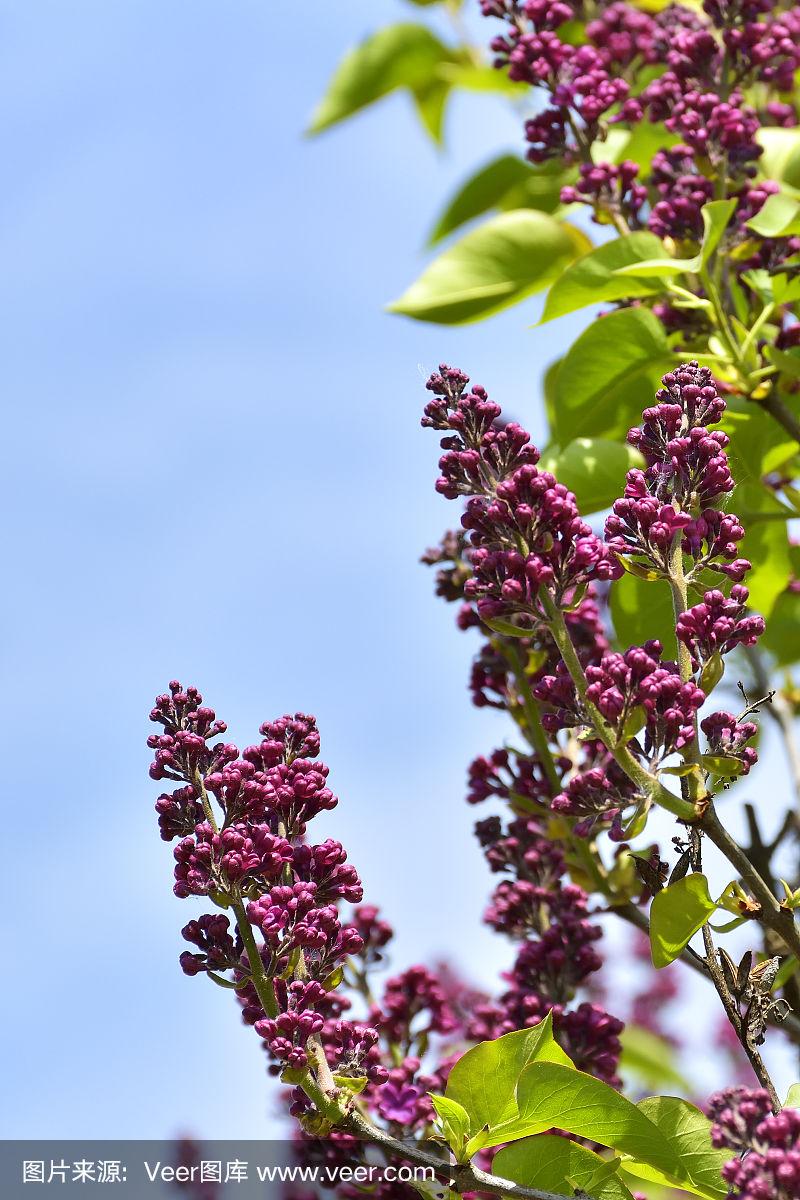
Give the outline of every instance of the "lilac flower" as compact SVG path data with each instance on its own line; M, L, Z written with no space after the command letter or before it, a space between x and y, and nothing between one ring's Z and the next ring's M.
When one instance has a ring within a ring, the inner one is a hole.
M756 750L746 744L757 735L758 727L754 722L741 722L731 713L720 711L709 715L701 723L701 728L708 740L709 751L713 754L728 757L738 758L743 765L742 774L747 774L758 758Z
M738 645L753 645L764 632L765 622L761 616L746 613L746 605L749 595L747 587L735 583L728 598L719 590L706 591L702 602L691 607L680 615L676 628L677 637L688 647L696 664L703 664L716 652L722 654L728 653Z
M712 1119L712 1141L716 1147L729 1149L738 1155L723 1167L723 1176L730 1187L729 1200L795 1200L800 1193L800 1110L787 1108L776 1114L772 1114L769 1096L766 1091L737 1087L727 1089L711 1098L709 1112Z
M420 1099L425 1095L421 1089L410 1084L387 1082L380 1089L377 1105L380 1113L385 1119L407 1125L412 1124L416 1118Z
M482 620L519 618L533 629L542 616L539 607L539 589L546 588L558 604L592 581L617 578L622 571L614 555L580 518L574 496L548 473L537 470L538 451L529 445L529 434L514 423L499 427L500 408L489 401L482 387L466 392L468 378L458 370L442 365L426 386L437 397L426 405L422 425L454 432L442 440L441 476L436 488L448 498L470 496L461 524L470 534L468 558L473 573L464 586L465 599L473 601Z
M676 663L661 663L661 644L651 640L642 647L632 647L623 654L606 652L599 663L586 667L587 697L598 709L607 722L622 731L628 719L639 709L643 710L643 739L645 753L664 757L683 747L694 738L694 717L706 697L694 683L682 681ZM579 699L566 669L562 665L555 675L543 678L534 691L537 697L553 707L543 722L549 730L591 723L589 716L581 712Z
M407 1044L411 1039L412 1024L416 1035L416 1018L422 1015L425 1019L424 1028L427 1032L445 1034L453 1031L458 1025L449 1005L445 993L435 976L425 966L412 967L387 981L377 1017L378 1025L392 1043Z
M243 947L241 939L237 932L235 939L230 932L230 922L223 914L205 914L190 922L180 931L184 940L197 947L202 953L193 954L187 950L180 955L180 964L185 974L193 976L203 971L211 970L218 972L239 968Z

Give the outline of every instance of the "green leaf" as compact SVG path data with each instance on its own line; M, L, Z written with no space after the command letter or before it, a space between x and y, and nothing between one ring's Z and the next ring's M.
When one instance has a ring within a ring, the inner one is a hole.
M664 889L656 895L651 906L650 923L651 954L654 966L661 968L668 965L676 959L694 935L716 910L718 904L710 898L706 876L697 873L689 875Z
M459 1161L463 1161L463 1151L469 1139L470 1125L469 1113L458 1102L449 1097L428 1093L440 1122L444 1137Z
M491 161L463 183L445 208L429 238L429 245L437 243L464 224L490 210L506 206L503 202L510 192L522 189L531 181L537 179L538 175L520 159L511 155L503 155ZM563 176L560 170L558 174L542 173L542 178L546 180L549 194L555 194L555 201L550 207L531 203L530 207L540 208L544 211L552 211L558 206L558 197ZM523 203L519 203L517 207L529 207Z
M338 1087L349 1092L353 1095L358 1095L363 1091L368 1082L367 1076L360 1076L356 1077L337 1074L333 1074L334 1081Z
M712 201L704 205L701 211L704 225L704 232L700 256L701 266L705 265L717 247L737 205L737 201L732 199Z
M711 1142L711 1122L698 1108L683 1099L667 1096L650 1096L639 1102L638 1107L668 1139L681 1164L686 1177L694 1183L700 1195L725 1196L727 1192L720 1175L723 1164L729 1159L729 1152L714 1149Z
M589 305L618 299L656 294L662 290L659 283L640 279L621 277L615 274L618 269L651 258L662 250L662 244L654 234L643 231L602 244L569 266L555 282L548 295L541 324Z
M555 383L555 433L562 446L577 437L623 435L646 406L659 386L660 378L672 365L663 326L649 310L629 308L613 312L594 321L574 343L563 359Z
M669 586L664 580L650 581L641 579L627 572L622 578L612 584L610 594L610 607L615 630L620 643L625 647L642 644L650 638L658 638L664 647L664 659L674 658L677 653L673 604Z
M539 1062L525 1068L518 1089L520 1120L529 1122L531 1133L554 1126L622 1152L632 1160L631 1165L642 1164L660 1174L661 1178L711 1200L717 1200L726 1194L719 1172L720 1155L711 1148L708 1120L695 1107L680 1099L660 1097L634 1105L609 1086L586 1074L554 1064ZM620 1165L626 1169L629 1165L624 1158Z
M789 535L787 519L794 515L760 484L747 484L736 491L736 512L742 519L746 532L739 549L740 556L749 560L754 565L747 578L751 606L769 618L778 599L786 591L792 572Z
M618 164L627 158L639 163L642 174L646 174L655 153L659 151L676 145L680 139L668 131L662 123L652 123L648 121L639 123L631 131L625 130L618 126L611 126L604 142L596 141L592 144L591 155L594 162L609 162ZM665 7L670 0L664 0L660 7ZM643 3L640 7L651 7Z
M530 210L518 210L496 216L470 232L431 263L415 283L396 301L389 306L389 310L423 321L447 324L460 324L485 318L544 288L586 245L586 238L575 229L545 214Z
M483 623L490 629L495 632L507 637L526 638L530 638L532 631L530 626L519 626L509 621L499 618L482 618Z
M675 1049L663 1038L645 1028L628 1023L620 1036L622 1047L620 1062L621 1071L634 1075L649 1087L661 1087L668 1084L676 1085L683 1090L690 1091L692 1086L673 1064Z
M770 616L765 633L760 642L773 656L777 665L781 667L787 666L800 660L800 594L785 591L776 601Z
M527 84L511 81L506 72L490 66L482 66L467 62L442 63L438 73L452 86L481 93L487 92L510 96L522 96L527 90Z
M700 756L700 766L707 772L719 778L732 778L744 774L744 764L741 759L731 756L704 754Z
M557 359L548 365L544 372L541 388L543 401L549 429L552 433L555 428L555 388L557 376L562 360Z
M493 1173L525 1187L559 1192L568 1187L570 1196L578 1188L599 1200L631 1200L631 1193L620 1180L617 1173L618 1159L607 1160L577 1143L558 1136L544 1134L519 1141L500 1150L493 1160Z
M681 259L665 257L620 268L617 274L664 278L683 273L694 273L702 269L707 263L717 246L736 206L736 200L711 201L704 205L701 211L704 225L704 232L700 249L694 257Z
M640 454L628 445L604 439L577 438L561 451L553 450L544 452L540 464L541 469L552 472L562 484L575 494L581 513L586 515L608 508L624 489L626 472L633 467L644 465Z
M446 105L451 90L449 84L441 80L433 79L427 83L412 90L412 94L416 109L424 128L437 146L441 146L443 142L444 120Z
M782 351L769 344L766 348L766 357L784 374L793 379L800 378L800 352L790 350Z
M800 967L800 961L793 955L789 955L783 962L780 967L774 981L771 989L773 993L779 992L785 985L797 972Z
M747 227L763 237L770 238L792 236L800 232L800 203L785 194L780 192L768 197L760 211L746 223Z
M426 26L404 23L385 27L369 37L346 55L335 72L326 92L311 118L309 133L316 134L345 119L400 87L407 87L413 91L429 84L438 64L451 58L451 52Z
M711 656L705 664L701 673L699 684L700 689L708 696L713 691L724 675L724 665L722 657L719 651L714 651Z
M518 1097L520 1120L527 1123L531 1133L540 1132L556 1127L668 1169L680 1169L666 1138L637 1107L608 1085L582 1072L552 1063L535 1063L525 1069L519 1082Z
M756 163L763 178L779 181L794 188L800 187L800 130L796 127L789 128L773 127L762 127L756 134L757 140L765 151Z
M545 1019L532 1028L513 1032L491 1041L482 1042L462 1056L451 1070L446 1087L445 1097L455 1101L469 1113L470 1132L475 1134L487 1125L491 1131L501 1127L513 1128L518 1116L516 1093L518 1080L523 1071L530 1063L540 1060L557 1063L571 1070L571 1061L554 1039L552 1032L552 1017L549 1013Z

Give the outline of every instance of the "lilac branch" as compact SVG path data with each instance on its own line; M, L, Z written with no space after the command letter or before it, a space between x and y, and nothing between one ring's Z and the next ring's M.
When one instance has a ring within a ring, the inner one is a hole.
M588 683L562 613L544 588L541 600L547 615L548 627L573 681L576 691L597 735L622 770L646 797L685 821L695 821L698 815L694 805L668 791L655 776L650 773L635 759L626 746L619 744L615 732L605 720L587 694Z

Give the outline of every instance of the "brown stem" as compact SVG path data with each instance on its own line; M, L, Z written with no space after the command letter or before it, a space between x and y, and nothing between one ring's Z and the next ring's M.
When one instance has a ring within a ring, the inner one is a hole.
M774 1112L780 1112L781 1104L769 1074L759 1052L751 1042L738 1008L730 994L719 961L709 925L705 924L702 928L706 957L706 964L710 975L724 1008L729 1021L741 1044L762 1087L768 1091Z
M650 938L650 926L646 915L634 904L612 906L602 912L616 915L622 919L638 928ZM691 947L686 946L680 955L678 959L704 978L708 979L709 975L704 958L695 952ZM774 1016L770 1016L770 1023L786 1032L794 1042L800 1043L800 1017L790 1013L781 1023Z
M800 937L792 913L781 907L775 896L747 854L729 834L720 821L712 801L700 821L700 827L738 872L742 881L749 889L761 907L759 918L766 927L779 935L792 954L800 960Z
M439 1177L446 1178L451 1188L458 1193L471 1192L485 1192L496 1196L516 1198L520 1200L565 1200L563 1195L537 1188L526 1187L478 1169L471 1164L452 1165L436 1155L422 1149L416 1144L399 1140L370 1122L360 1113L354 1111L347 1119L343 1127L356 1136L381 1148L387 1153L424 1167L432 1169ZM587 1194L584 1200L593 1200Z

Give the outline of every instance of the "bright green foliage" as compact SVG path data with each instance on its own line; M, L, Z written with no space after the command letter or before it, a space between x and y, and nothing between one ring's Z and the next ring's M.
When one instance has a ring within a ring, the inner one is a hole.
M436 76L436 68L452 56L447 47L425 26L405 23L386 27L368 38L348 54L337 69L325 95L312 116L309 132L318 133L347 118L399 88L409 89L414 94L427 92Z
M650 1111L645 1111L597 1079L578 1071L553 1064L535 1063L523 1072L518 1089L520 1117L530 1123L532 1132L556 1126L623 1153L631 1163L640 1164L656 1174L658 1182L674 1183L696 1194L714 1198L724 1196L726 1190L719 1176L719 1156L711 1146L708 1123L701 1113L685 1101L672 1099L664 1106L657 1105ZM689 1138L692 1113L705 1122L704 1132L694 1125ZM673 1105L685 1106L677 1117Z
M599 245L567 268L550 289L542 318L543 323L587 306L613 300L657 294L661 289L660 283L643 278L629 277L618 274L619 268L635 265L661 252L662 244L654 234L643 231Z
M631 275L664 280L677 275L702 271L717 246L736 206L736 202L732 200L710 202L703 207L702 211L704 234L699 252L691 258L685 259L666 257L619 268L618 274L625 276Z
M784 190L791 191L800 188L800 131L797 127L781 128L763 127L758 131L757 138L764 151L759 163L761 172L766 177L780 182Z
M481 1148L512 1142L493 1160L494 1173L522 1184L570 1195L580 1188L601 1200L627 1200L630 1192L618 1174L622 1170L633 1176L674 1187L709 1200L717 1200L726 1192L720 1177L721 1155L711 1147L709 1122L701 1112L686 1101L671 1097L651 1097L636 1105L608 1085L576 1069L553 1038L550 1015L537 1026L482 1043L465 1054L453 1067L444 1097L432 1097L443 1135L460 1161L465 1161ZM544 1136L554 1126L616 1152L607 1158L561 1138ZM654 1046L639 1039L639 1053L653 1068Z
M769 197L760 212L746 223L749 228L764 237L784 237L793 236L800 232L800 203L783 193L778 193Z
M707 1197L719 1197L727 1195L727 1189L721 1182L720 1171L730 1156L730 1151L714 1149L711 1144L710 1121L697 1107L682 1099L669 1096L652 1096L641 1101L637 1106L668 1139L681 1165L682 1173L676 1176L643 1162L625 1162L624 1170L637 1178L679 1186L695 1195Z
M642 466L643 462L640 454L628 445L605 439L577 438L560 451L552 450L544 453L540 461L541 468L551 472L574 493L582 513L586 515L607 509L623 491L626 472L634 466Z
M622 1073L632 1075L649 1087L677 1086L683 1091L691 1091L691 1085L673 1063L675 1052L673 1047L663 1038L648 1029L629 1023L625 1027L620 1037L623 1047L620 1062Z
M613 312L592 323L580 336L563 359L555 381L555 436L562 446L579 436L622 437L642 412L642 396L653 395L661 376L671 365L664 328L648 309L634 308Z
M534 1028L509 1033L493 1041L483 1042L465 1054L456 1064L449 1075L445 1094L446 1098L458 1102L470 1115L470 1134L475 1135L484 1129L491 1131L493 1140L485 1141L484 1145L493 1145L523 1134L514 1132L519 1128L519 1113L516 1095L517 1082L525 1067L535 1061L546 1061L571 1066L570 1059L553 1038L551 1013Z
M389 309L422 321L432 321L444 324L460 324L478 320L548 286L564 266L586 248L586 239L579 231L545 214L531 210L519 210L496 216L467 234L432 262L419 278Z
M565 173L548 165L533 169L514 155L503 155L489 162L463 184L454 195L440 216L429 238L429 245L436 244L462 225L475 218L495 209L510 210L517 208L531 208L552 214L560 206L560 190L565 181Z
M470 1139L470 1118L468 1112L456 1101L445 1096L431 1095L431 1099L440 1124L443 1136L458 1161L467 1161L466 1147Z
M709 919L719 905L710 896L706 877L699 872L687 876L659 892L653 900L650 916L650 930L652 961L657 968L666 966L677 958L691 939Z
M613 587L610 594L610 606L615 632L620 643L626 645L640 645L650 638L656 637L662 642L665 658L674 658L677 652L673 603L669 585L663 580L651 581L627 572Z
M510 1179L523 1186L559 1191L567 1185L573 1190L580 1189L600 1200L631 1200L631 1193L619 1177L618 1171L619 1159L606 1159L573 1141L552 1135L539 1135L511 1144L499 1152L493 1161L493 1170L502 1177Z

